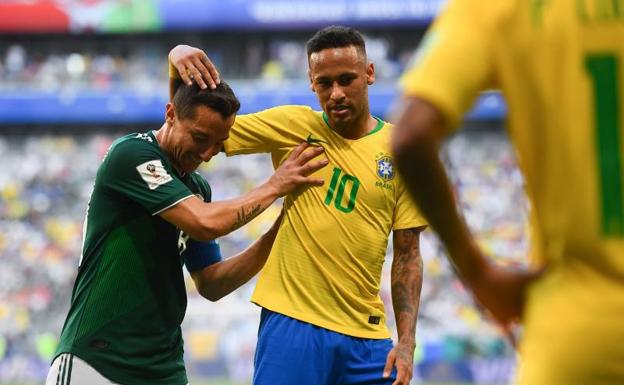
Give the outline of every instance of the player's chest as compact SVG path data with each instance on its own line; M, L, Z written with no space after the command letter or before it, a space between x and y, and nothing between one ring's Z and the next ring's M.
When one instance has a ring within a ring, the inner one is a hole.
M396 194L396 172L393 160L386 148L377 147L365 147L359 151L354 151L358 148L346 151L335 148L326 147L325 154L329 161L328 166L318 172L318 176L324 180L324 184L320 190L320 197L323 204L343 212L352 212L358 205L372 209L387 209L394 206Z

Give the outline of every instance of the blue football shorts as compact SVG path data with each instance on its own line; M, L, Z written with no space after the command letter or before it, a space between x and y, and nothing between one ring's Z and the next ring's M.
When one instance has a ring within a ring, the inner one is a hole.
M328 330L263 308L262 310L257 345L255 355L253 385L334 385L379 384L390 385L396 379L396 368L392 372L389 378L382 377L387 355L393 346L391 339L368 339L349 336Z

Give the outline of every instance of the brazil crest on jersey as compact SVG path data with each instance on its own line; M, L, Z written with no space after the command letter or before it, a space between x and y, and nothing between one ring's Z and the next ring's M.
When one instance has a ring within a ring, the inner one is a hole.
M409 197L400 178L396 175L389 149L390 125L380 120L376 128L367 136L354 140L344 138L330 128L322 113L305 106L281 106L257 113L238 116L225 145L226 154L270 152L275 167L285 160L292 149L303 141L323 147L330 164L313 175L326 181L321 187L306 187L287 196L285 200L285 216L267 262L259 277L252 301L270 310L341 333L362 338L388 338L383 302L379 295L381 275L390 230L419 227L426 224Z
M83 251L72 296L70 310L64 325L57 354L72 353L84 360L114 383L147 385L152 384L183 385L188 383L183 360L183 343L180 326L185 313L187 301L182 269L183 262L178 251L178 241L185 238L175 226L160 218L158 213L196 194L208 202L211 197L211 190L203 178L195 173L184 176L178 175L151 132L124 136L113 143L98 170L85 221Z

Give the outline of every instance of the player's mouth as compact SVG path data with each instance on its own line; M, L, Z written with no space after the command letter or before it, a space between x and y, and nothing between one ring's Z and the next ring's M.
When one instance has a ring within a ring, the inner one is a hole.
M339 118L347 116L349 114L351 109L348 106L344 105L338 105L330 108L331 114Z

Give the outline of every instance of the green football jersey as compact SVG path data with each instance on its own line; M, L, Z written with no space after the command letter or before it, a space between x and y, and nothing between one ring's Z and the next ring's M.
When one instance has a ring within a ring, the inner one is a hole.
M123 384L155 384L180 385L188 383L183 360L183 342L180 325L184 317L187 301L180 252L187 238L178 228L159 217L159 213L194 195L210 202L212 192L206 181L195 172L181 177L175 170L165 154L160 148L152 132L124 136L113 143L98 170L85 221L83 251L72 295L70 310L64 325L57 354L72 353L84 360L110 380Z

